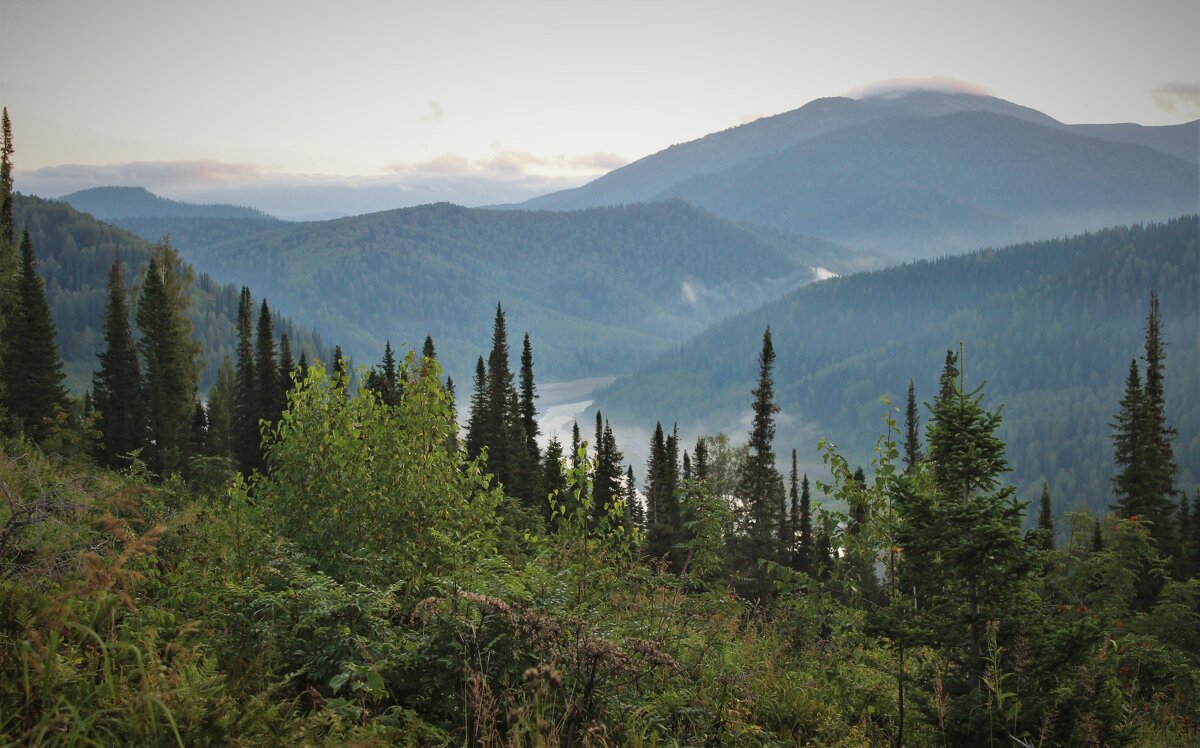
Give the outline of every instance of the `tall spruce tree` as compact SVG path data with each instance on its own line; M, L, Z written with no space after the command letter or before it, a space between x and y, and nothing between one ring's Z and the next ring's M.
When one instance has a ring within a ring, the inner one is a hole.
M800 505L799 482L797 459L797 452L794 448L791 453L791 468L789 478L789 505L786 521L781 538L781 543L783 551L783 561L792 568L798 568L799 552L797 547L800 522Z
M234 454L240 470L248 476L260 462L260 443L258 420L261 409L256 373L252 332L253 328L253 304L249 289L243 286L240 292L237 322L236 377L234 419Z
M747 535L750 542L750 554L770 560L777 560L780 555L775 533L779 511L777 500L782 501L782 495L775 495L773 489L783 483L775 467L775 454L773 450L773 441L775 434L775 415L780 410L774 400L773 369L775 357L769 326L764 332L761 352L759 356L759 378L753 393L753 421L748 443L748 452L740 480L739 493L747 509ZM765 577L758 564L753 563L755 573L765 590Z
M693 450L694 459L693 462L693 476L695 480L702 481L707 480L709 471L708 448L702 436L697 438L696 444Z
M487 377L482 355L477 360L473 382L473 388L470 402L465 444L468 457L473 460L480 455L486 445L484 438L484 423L487 398Z
M191 451L191 427L199 375L197 344L191 338L191 330L187 315L191 273L178 271L179 259L173 248L165 240L155 246L142 286L136 317L140 338L138 345L144 365L144 393L150 437L147 453L150 469L162 475L183 470Z
M537 397L533 369L533 358L529 334L525 333L523 343L519 380L520 390L520 412L526 440L526 447L531 461L536 465L540 460L540 452L537 441L540 431L537 421L537 414L535 401Z
M799 524L797 535L797 551L793 566L798 570L810 574L815 573L813 562L816 542L813 531L813 521L809 480L807 474L803 474L801 482Z
M280 379L276 356L274 332L272 317L267 301L264 299L261 304L257 323L255 349L255 372L260 408L258 419L272 425L277 421L282 410ZM258 467L265 468L265 463L260 461Z
M423 343L422 354L423 359L430 361L434 361L437 360L437 356L434 342L431 336L427 335Z
M550 519L551 506L547 498L557 492L560 496L560 502L567 489L567 483L564 471L564 457L562 445L556 437L551 437L543 456L541 467L541 480L542 490L546 495L541 497L539 506L542 515L546 520Z
M3 360L4 392L8 413L14 424L36 441L41 441L55 431L58 421L68 410L67 395L63 382L65 378L53 321L45 294L43 279L39 274L29 231L24 230L20 246L20 271L17 281L16 305L4 331L3 346L6 354Z
M906 471L910 473L923 457L922 452L919 432L920 426L920 418L915 397L915 391L913 382L911 378L908 387L905 414L905 423L904 456Z
M1048 484L1044 483L1043 488L1039 502L1038 529L1043 531L1042 543L1044 550L1055 550L1055 528L1051 505L1051 500L1048 488Z
M959 377L958 360L958 355L951 350L947 350L945 357L943 368L939 377L939 391L938 400L948 399L954 396L954 384Z
M225 355L217 372L216 380L209 393L208 405L209 447L210 453L217 456L230 458L234 457L234 429L237 395L237 375L230 357Z
M661 423L657 423L651 439L647 468L646 486L647 508L647 552L651 558L658 559L669 555L676 541L675 524L672 520L672 513L677 514L674 503L674 498L668 491L666 441Z
M515 447L527 455L527 450L523 436L517 440L513 422L520 423L519 415L514 410L517 400L510 364L505 316L502 308L498 303L493 328L492 348L487 361L486 398L482 421L482 440L489 450L488 466L500 483L512 489L516 475L516 462Z
M1143 389L1139 370L1136 360L1131 360L1126 380L1124 394L1119 405L1119 410L1111 426L1113 430L1114 460L1119 472L1113 478L1115 501L1111 508L1121 516L1144 515L1148 507L1147 495L1151 492L1150 461L1147 454L1150 448L1151 437L1147 416L1146 397Z
M624 496L633 527L640 529L644 531L646 527L646 517L644 505L639 499L632 466L627 466L623 486Z
M97 448L100 463L117 468L126 462L129 453L142 447L147 442L141 395L141 377L137 350L134 342L130 320L128 297L119 256L115 255L109 274L107 307L104 318L104 351L99 354L99 369L93 374L92 383L94 406L99 415L97 422L100 438Z
M1144 414L1146 437L1147 480L1144 513L1149 522L1152 536L1157 540L1164 555L1176 555L1174 525L1175 501L1174 477L1177 470L1172 442L1178 432L1167 424L1164 379L1165 355L1160 306L1156 292L1152 291L1147 315L1144 360L1145 364Z
M296 364L293 358L288 335L284 333L280 336L279 353L279 402L280 412L287 407L288 394L294 385L295 368Z
M14 219L14 206L12 164L11 156L14 152L11 123L6 107L2 115L2 137L0 141L0 343L4 338L4 329L17 307L17 283L20 270L20 264ZM3 366L3 351L0 349L0 370Z

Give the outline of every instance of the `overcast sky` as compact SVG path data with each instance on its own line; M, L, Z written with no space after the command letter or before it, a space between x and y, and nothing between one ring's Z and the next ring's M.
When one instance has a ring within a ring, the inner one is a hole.
M888 79L949 78L1073 123L1127 121L1168 125L1200 118L1200 1L1134 2L1085 0L774 2L568 2L230 2L0 0L0 103L8 107L16 130L18 188L49 195L94 183L144 184L170 196L198 195L223 186L345 184L361 188L442 189L448 199L475 204L571 185L678 142Z

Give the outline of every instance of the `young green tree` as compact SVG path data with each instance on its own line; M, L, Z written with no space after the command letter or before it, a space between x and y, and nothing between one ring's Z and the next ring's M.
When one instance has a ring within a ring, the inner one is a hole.
M3 363L4 395L9 416L18 427L36 441L42 441L54 431L59 420L67 411L67 394L63 383L65 378L54 325L46 299L43 281L39 274L29 231L24 230L20 246L21 267L17 282L16 308L4 331L3 346L6 353Z
M97 424L100 435L98 458L102 463L111 467L123 466L129 453L144 446L146 442L146 434L141 395L142 384L137 350L133 338L129 313L128 293L125 285L119 256L114 256L108 283L108 300L104 320L105 350L99 354L99 369L93 374L92 383L94 406L99 415Z
M537 397L533 369L533 358L529 334L525 333L521 357L520 380L520 408L522 424L525 432L527 450L531 461L536 465L540 460L540 452L537 442L537 437L540 433L537 421L537 414L535 401Z
M799 568L800 555L798 545L798 534L801 522L801 515L798 466L797 465L797 451L793 449L791 455L791 468L789 478L789 503L786 521L782 524L781 543L783 554L782 561L792 568Z
M797 535L797 551L793 560L793 568L808 574L815 573L813 558L815 550L815 541L813 529L813 516L809 481L806 473L802 476L801 483L799 521Z
M292 355L288 334L284 333L280 336L279 353L279 383L280 387L278 403L281 411L287 407L287 395L293 385L296 365Z
M1147 443L1145 457L1147 461L1146 475L1148 482L1144 499L1144 513L1152 534L1164 555L1176 555L1176 546L1174 528L1175 498L1174 478L1177 469L1172 442L1178 432L1167 424L1164 379L1165 357L1160 306L1157 294L1152 290L1147 315L1144 360L1145 365L1144 414Z
M237 392L236 387L236 373L231 359L226 355L217 371L216 381L210 391L208 403L209 449L211 454L222 457L232 458L234 454L234 428Z
M482 355L477 360L473 382L473 387L466 430L465 446L469 459L475 459L480 455L486 445L484 438L484 424L487 395L487 378Z

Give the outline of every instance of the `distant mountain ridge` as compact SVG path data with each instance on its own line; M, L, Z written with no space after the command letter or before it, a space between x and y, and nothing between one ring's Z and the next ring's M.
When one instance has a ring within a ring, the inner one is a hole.
M507 310L512 331L530 331L541 373L554 377L594 376L625 371L728 314L751 307L816 277L818 268L844 274L870 260L837 244L726 221L679 201L571 212L486 210L436 204L313 223L285 223L272 230L204 246L192 245L184 255L203 271L259 289L361 361L378 361L385 344L418 346L427 334L433 336L444 365L465 383L477 356L488 348L496 302Z
M80 211L88 213L101 220L159 217L217 218L230 219L280 220L257 209L226 204L195 204L171 200L154 194L142 187L128 186L107 186L85 189L58 198Z
M564 210L682 197L724 217L753 221L850 244L859 243L900 257L929 256L1137 220L1158 219L1196 210L1200 199L1196 176L1200 155L1200 121L1165 127L1131 125L1066 125L1038 111L993 97L932 91L911 91L882 96L820 99L794 110L679 144L625 166L580 187L535 198L518 207ZM1054 192L1038 206L1041 215L1030 216L1018 210L1001 215L990 199L993 195L1048 192L1034 177L1010 173L1002 181L985 168L1009 163L1038 166L1047 140L1079 159L1054 158L1061 182L1084 186L1116 180L1133 186L1123 199L1071 205L1047 221L1070 191ZM906 163L888 164L886 159L904 155L900 145L887 137L892 128L902 137L924 130L928 139L923 152L930 166L952 174L970 172L992 190L942 217L947 200L965 202L957 191L926 183L903 185ZM865 197L911 187L923 190L934 198L928 205L911 196L904 201L922 217L907 235L895 236L890 225L874 223L872 214L887 210ZM817 186L829 214L844 213L841 221L829 221L787 188L794 181ZM872 161L889 173L890 186L871 182L881 171L861 175L854 170L858 160ZM1000 128L1031 139L1006 142L1004 153L992 153L990 140ZM1154 205L1138 194L1143 187L1169 196L1164 205ZM947 128L946 122L981 124L983 131ZM859 191L838 191L838 181L852 180ZM834 166L822 152L834 149L840 161ZM967 219L974 212L990 217L977 223ZM823 157L830 171L815 169Z

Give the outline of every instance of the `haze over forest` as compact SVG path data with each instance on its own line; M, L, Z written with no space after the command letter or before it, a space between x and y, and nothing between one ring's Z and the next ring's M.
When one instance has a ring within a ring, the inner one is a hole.
M745 8L679 2L440 7L366 3L351 10L218 0L201 15L141 0L104 8L15 1L5 5L0 90L0 742L6 745L835 746L1185 746L1200 742L1200 99L1193 39L1200 7L1171 1L1111 10L1020 2L994 15L941 0L916 8L871 1L853 9L768 2Z

